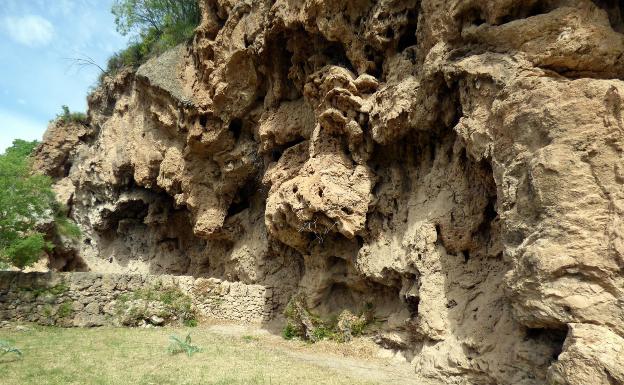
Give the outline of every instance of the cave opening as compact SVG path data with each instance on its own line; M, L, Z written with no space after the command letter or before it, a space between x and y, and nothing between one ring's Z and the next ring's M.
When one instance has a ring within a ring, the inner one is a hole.
M538 1L533 1L528 3L520 3L510 9L510 11L505 15L501 17L496 21L495 25L500 25L508 23L516 20L523 19L535 16L549 12L553 9L546 2Z
M397 47L397 52L402 52L408 48L417 45L417 18L418 18L416 10L412 9L407 12L408 23L403 29L398 40Z
M606 11L608 15L610 24L614 31L621 33L624 33L624 3L618 0L592 0L593 3L598 7Z
M278 146L275 146L271 151L270 155L271 161L276 162L280 159L286 149L293 147L307 140L303 136L299 136L294 139L288 142Z
M561 328L525 328L525 341L530 341L530 340L546 344L551 349L550 360L552 362L556 361L563 350L563 346L568 333L568 329L565 325Z
M234 139L237 143L239 139L240 138L243 127L243 121L239 118L235 118L230 121L229 126L229 130L232 134L234 138Z

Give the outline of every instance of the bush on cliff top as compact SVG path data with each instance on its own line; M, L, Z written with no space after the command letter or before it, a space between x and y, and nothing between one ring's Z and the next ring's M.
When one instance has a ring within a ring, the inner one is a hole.
M106 74L113 74L123 67L137 67L149 59L191 38L195 29L200 21L200 11L197 0L116 0L112 8L112 12L115 17L117 31L123 35L134 34L132 41L127 48L115 54L108 60Z
M87 120L87 115L82 112L71 112L67 105L61 105L62 113L56 115L55 120L61 121L65 123L75 123L86 124Z
M45 240L45 234L39 230L40 224L47 218L55 219L56 231L65 234L77 234L77 228L67 218L63 213L63 208L56 200L51 187L53 182L48 176L30 173L30 155L39 143L35 141L14 140L13 145L0 155L0 267L10 265L22 269L35 263L44 251L53 249L53 245Z

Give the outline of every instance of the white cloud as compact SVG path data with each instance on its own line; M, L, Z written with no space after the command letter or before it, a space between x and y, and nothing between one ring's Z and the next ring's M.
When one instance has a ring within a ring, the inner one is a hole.
M53 25L45 18L35 15L27 15L20 17L4 17L4 27L11 37L17 42L29 46L40 46L48 44L52 39L55 33Z

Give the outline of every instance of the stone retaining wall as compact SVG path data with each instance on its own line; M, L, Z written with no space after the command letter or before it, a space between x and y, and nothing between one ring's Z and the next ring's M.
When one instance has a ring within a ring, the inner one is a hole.
M177 288L189 297L199 316L218 319L239 321L251 323L260 323L270 320L277 309L272 289L257 285L246 285L239 282L229 282L211 278L197 278L185 276L165 276L87 273L25 273L10 271L0 271L0 320L36 322L42 324L65 326L99 326L120 324L116 314L120 301L142 290L157 288Z

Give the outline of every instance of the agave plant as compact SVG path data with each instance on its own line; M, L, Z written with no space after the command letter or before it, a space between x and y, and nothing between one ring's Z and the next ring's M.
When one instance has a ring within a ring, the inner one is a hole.
M170 344L168 348L168 352L172 355L182 353L186 353L190 358L194 353L202 351L200 347L192 344L191 338L190 334L187 334L186 338L183 340L174 335L170 335Z
M19 356L22 356L22 352L18 349L10 344L8 341L4 340L0 340L0 357L10 353L13 353Z

